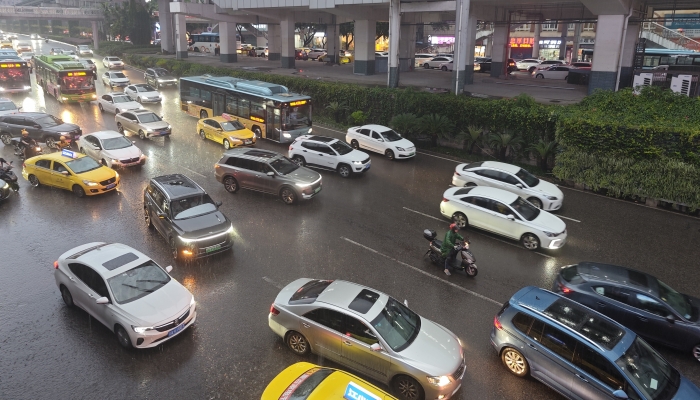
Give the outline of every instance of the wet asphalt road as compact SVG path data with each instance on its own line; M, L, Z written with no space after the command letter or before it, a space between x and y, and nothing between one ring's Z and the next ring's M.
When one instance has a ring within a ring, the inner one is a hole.
M416 312L453 330L466 344L467 370L458 399L554 399L560 396L536 381L518 379L508 374L488 342L494 314L515 291L528 284L551 288L554 273L562 266L584 260L617 263L650 272L679 290L698 297L700 278L696 273L700 220L568 189L561 215L581 222L566 219L570 242L559 252L531 253L511 242L480 232L468 231L481 273L473 280L460 273L448 278L423 256L428 247L421 230L432 227L442 237L449 223L440 218L439 204L457 163L422 154L410 161L390 162L374 154L372 168L363 178L343 179L333 173L323 171L324 189L315 200L288 207L275 197L246 191L231 195L214 179L213 166L224 150L217 144L200 140L195 133L196 120L180 111L176 90L165 90L163 105L146 105L174 126L172 140L135 141L150 158L143 169L123 171L120 192L80 200L69 192L44 187L32 188L21 178L21 194L0 205L0 229L3 246L0 258L0 399L79 398L258 399L266 384L284 368L299 360L266 325L269 307L280 287L299 277L346 279L373 287L408 303ZM223 201L222 211L235 222L236 240L233 252L189 264L175 263L172 275L192 291L198 302L198 323L174 339L154 349L128 352L119 347L112 332L79 310L65 308L54 281L52 263L63 251L90 241L121 242L141 250L164 266L172 263L165 240L146 229L142 216L142 193L149 177L175 172L184 173L204 187L214 199ZM81 126L85 133L116 128L112 114L101 114L96 105L60 105L35 86L32 94L11 96L26 111L43 110ZM700 384L700 367L689 355L662 348L661 353L696 384ZM285 153L288 146L262 141L257 146ZM35 41L33 45L46 52L57 44ZM126 70L133 82L142 82L142 73ZM0 156L14 160L11 149L0 146ZM340 134L315 127L315 133L336 136ZM330 365L313 355L307 361ZM98 57L98 75L104 71ZM106 90L98 83L98 96ZM472 295L469 290L491 300Z

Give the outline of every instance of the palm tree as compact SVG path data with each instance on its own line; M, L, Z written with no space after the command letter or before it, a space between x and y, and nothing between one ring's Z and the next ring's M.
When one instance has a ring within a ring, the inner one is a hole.
M456 136L456 138L463 141L464 145L464 149L470 154L473 154L474 146L478 146L481 136L483 132L483 128L475 125L471 125L467 127L467 131L460 131Z
M341 115L343 111L347 110L348 108L344 103L336 102L338 101L334 101L329 103L326 107L329 111L333 114L335 122L338 123L340 122Z
M548 170L548 163L550 156L554 154L559 144L555 141L546 141L541 139L536 143L527 148L527 150L537 157L540 168L546 171Z
M421 131L429 135L434 145L437 145L437 139L450 139L454 137L454 129L455 127L452 121L447 117L437 114L428 114L420 118L420 127Z
M401 114L398 114L393 117L389 123L390 127L399 133L407 137L410 137L419 132L420 119L414 114L410 113L405 113Z
M502 132L498 133L493 133L488 136L489 145L497 154L497 158L502 161L506 161L508 155L515 155L523 143L523 139L513 133L507 132Z

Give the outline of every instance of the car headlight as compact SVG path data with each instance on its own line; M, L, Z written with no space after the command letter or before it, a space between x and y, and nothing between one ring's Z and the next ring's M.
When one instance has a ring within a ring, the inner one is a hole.
M86 180L81 181L86 185L89 186L96 186L99 184L97 183L92 181Z
M291 134L289 133L283 133L283 137L287 138L291 138Z
M546 196L547 199L553 201L559 200L558 199L558 198L553 196Z
M5 190L9 188L9 184L7 183L1 188L4 190Z
M360 161L353 161L353 164L360 165L363 163Z
M111 162L114 163L119 163L119 160L117 159L111 159Z
M308 132L309 134L312 133L313 129L311 128L309 128Z
M397 147L395 148L399 151L405 151L405 149L401 147Z
M172 129L171 125L168 125L167 130L171 130Z
M149 132L153 132L153 129L149 128L146 128L146 131Z
M550 237L554 237L558 236L558 234L546 231L542 231L546 236Z
M448 385L451 381L449 377L447 376L440 376L436 377L427 377L429 383L430 383L435 386L442 387Z
M154 330L154 328L152 327L137 327L132 325L132 329L138 334L143 334L148 331Z
M196 303L194 297L192 296L190 303L190 307L194 306Z
M157 82L162 83L164 82L164 80L159 78L158 80L157 78Z

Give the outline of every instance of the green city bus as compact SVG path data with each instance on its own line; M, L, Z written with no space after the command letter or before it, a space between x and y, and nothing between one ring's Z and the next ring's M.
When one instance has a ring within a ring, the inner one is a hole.
M52 56L41 55L35 58L35 69L37 84L43 88L45 94L49 94L53 96L60 102L88 102L96 99L96 90L95 86L96 72L86 67L81 63L69 57L60 55Z
M180 79L180 87L181 109L190 115L200 118L219 116L225 113L235 118L258 137L282 143L293 142L298 136L311 133L312 117L311 97L291 92L285 86L259 81L254 81L228 77L204 76L184 77Z

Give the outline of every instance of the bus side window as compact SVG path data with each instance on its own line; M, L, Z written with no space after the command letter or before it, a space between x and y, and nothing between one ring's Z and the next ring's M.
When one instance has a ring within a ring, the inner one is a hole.
M240 99L239 102L239 117L249 119L250 115L250 104L249 100L245 99Z
M236 116L238 116L238 97L228 96L226 98L226 113Z
M198 88L194 87L190 87L189 89L190 93L190 96L196 98L196 99L200 99L200 91Z
M253 116L260 118L264 118L265 117L264 112L264 110L261 102L254 101L250 101L250 115Z

